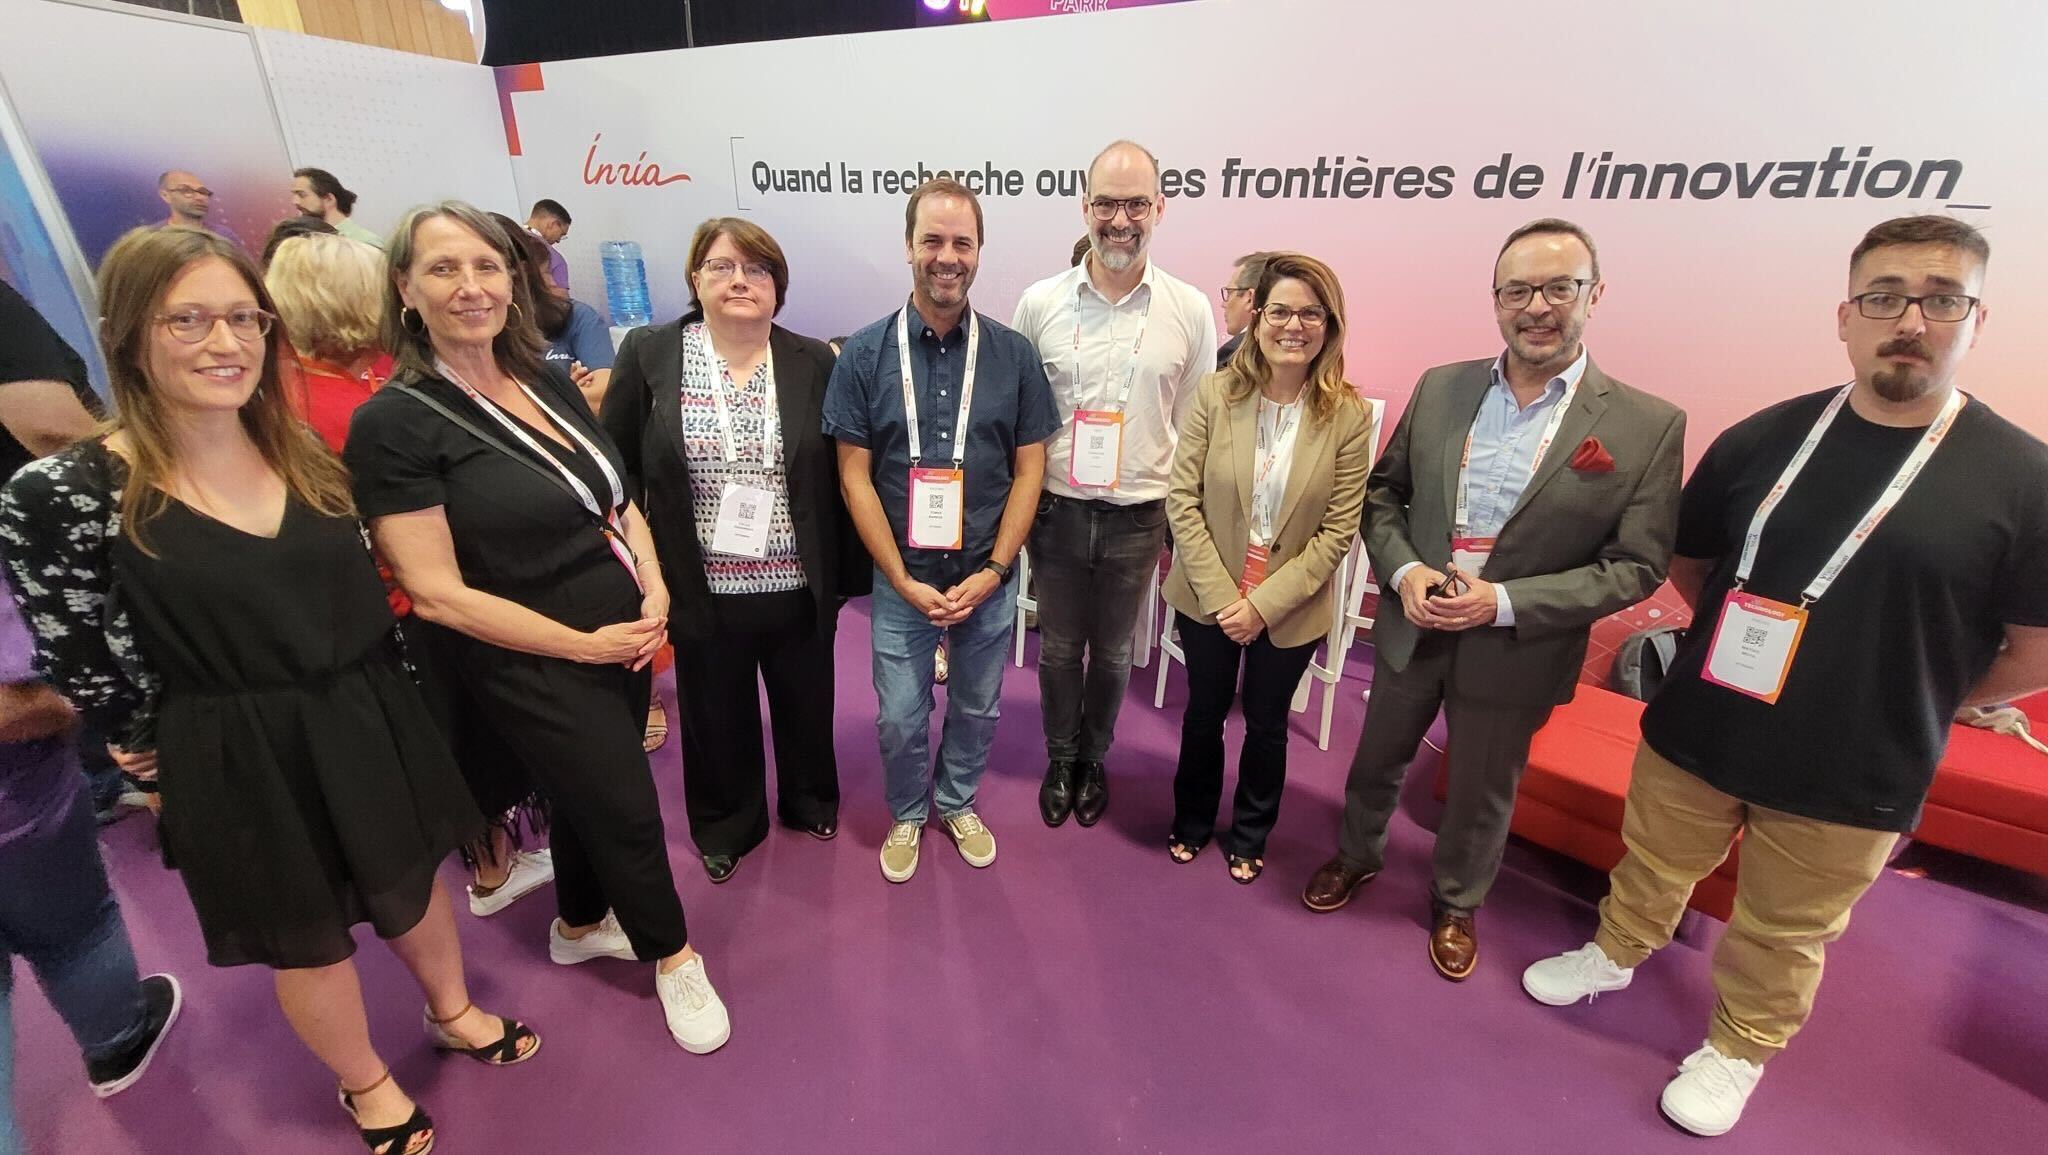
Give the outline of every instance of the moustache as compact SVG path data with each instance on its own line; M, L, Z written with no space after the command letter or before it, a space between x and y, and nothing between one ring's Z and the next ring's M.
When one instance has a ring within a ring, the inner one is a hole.
M1882 344L1877 351L1877 355L1882 356L1910 355L1927 360L1932 360L1931 350L1920 341L1909 338L1899 338Z

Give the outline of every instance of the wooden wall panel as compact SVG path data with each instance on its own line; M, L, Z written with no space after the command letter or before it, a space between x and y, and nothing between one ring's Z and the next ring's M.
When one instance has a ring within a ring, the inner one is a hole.
M467 62L477 58L466 18L441 6L436 0L249 0L241 6L247 23Z

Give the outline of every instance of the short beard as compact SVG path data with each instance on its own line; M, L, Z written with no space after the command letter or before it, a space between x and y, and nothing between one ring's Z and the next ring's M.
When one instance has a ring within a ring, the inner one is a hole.
M1142 259L1148 246L1148 239L1142 231L1136 231L1130 249L1110 249L1105 247L1104 229L1091 234L1091 249L1096 258L1110 271L1121 272L1130 268Z
M1914 401L1926 396L1932 391L1934 382L1932 375L1918 373L1907 367L1889 367L1878 370L1871 378L1870 383L1873 390L1883 400L1893 403L1904 403Z

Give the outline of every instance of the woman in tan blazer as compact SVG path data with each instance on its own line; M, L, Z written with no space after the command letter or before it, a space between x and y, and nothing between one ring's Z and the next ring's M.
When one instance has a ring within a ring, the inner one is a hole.
M1230 874L1248 884L1262 872L1265 842L1277 818L1285 777L1288 712L1291 696L1332 618L1336 572L1358 532L1370 456L1368 412L1343 374L1344 321L1341 288L1329 266L1304 255L1286 252L1271 260L1256 289L1254 339L1244 341L1229 363L1205 379L1182 428L1166 506L1177 552L1163 594L1176 613L1190 683L1175 783L1175 816L1169 850L1176 863L1191 862L1214 833L1223 780L1223 727L1242 674L1242 702L1246 724L1232 824L1222 837Z

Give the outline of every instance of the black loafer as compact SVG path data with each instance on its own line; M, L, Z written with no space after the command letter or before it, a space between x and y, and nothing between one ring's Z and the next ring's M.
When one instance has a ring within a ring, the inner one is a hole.
M734 874L740 861L739 856L723 854L702 855L702 862L708 876L713 883L724 883Z
M798 826L803 832L820 841L829 841L835 838L837 833L836 820L828 820L818 823Z

